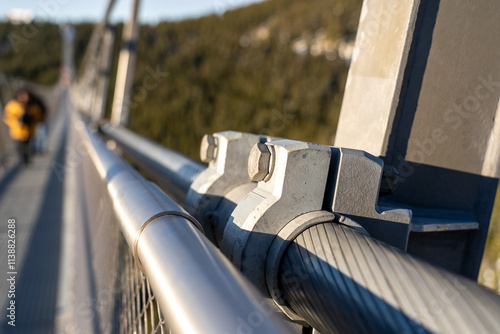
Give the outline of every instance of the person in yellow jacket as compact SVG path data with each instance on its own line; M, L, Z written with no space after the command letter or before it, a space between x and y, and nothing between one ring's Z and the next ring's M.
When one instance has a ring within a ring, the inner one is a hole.
M8 102L4 110L4 121L9 128L9 132L12 139L18 143L18 148L21 159L25 164L28 164L30 160L30 139L34 136L36 124L43 120L42 110L38 104L30 103L30 93L26 90L20 90L17 94L17 98Z

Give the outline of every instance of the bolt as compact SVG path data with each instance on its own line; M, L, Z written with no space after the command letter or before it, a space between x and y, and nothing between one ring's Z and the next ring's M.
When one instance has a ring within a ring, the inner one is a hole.
M258 143L253 146L249 155L248 164L248 172L249 176L252 181L267 181L271 177L272 173L272 168L273 158L272 149L267 145L262 143Z
M207 134L202 138L200 150L200 157L202 162L207 163L213 161L216 157L217 140L216 139L213 135Z

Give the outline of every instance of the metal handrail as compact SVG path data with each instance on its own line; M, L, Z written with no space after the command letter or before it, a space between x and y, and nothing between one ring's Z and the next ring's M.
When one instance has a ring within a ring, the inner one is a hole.
M103 141L80 120L75 120L80 137L100 176L106 185L124 236L129 246L140 261L145 274L148 278L171 329L177 333L235 333L252 325L257 333L287 333L291 332L286 323L277 318L275 312L270 309L251 285L213 245L203 235L189 220L176 214L186 215L182 208L156 187L143 178L115 154L107 149Z
M99 129L109 138L115 141L120 148L133 163L137 165L150 177L179 202L183 203L191 185L194 179L207 167L177 152L134 133L122 126L114 126L108 123L102 123Z

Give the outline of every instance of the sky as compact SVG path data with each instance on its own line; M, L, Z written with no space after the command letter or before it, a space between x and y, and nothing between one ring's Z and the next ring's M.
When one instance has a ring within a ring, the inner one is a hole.
M26 9L32 9L37 19L47 20L59 22L68 22L95 21L100 20L103 16L109 0L4 0L0 2L0 19L4 19L6 14L13 8ZM154 23L163 20L177 20L185 18L191 18L213 13L223 13L225 10L243 6L264 0L141 0L139 14L139 20L144 23ZM116 0L112 14L111 19L114 22L126 20L130 14L132 4L132 0Z

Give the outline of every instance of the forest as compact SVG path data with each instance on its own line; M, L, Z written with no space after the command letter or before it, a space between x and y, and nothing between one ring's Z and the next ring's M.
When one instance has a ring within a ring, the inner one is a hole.
M222 16L213 15L199 19L176 22L163 22L155 26L142 26L140 34L134 91L131 100L130 128L193 157L198 155L198 143L204 134L228 129L297 139L332 145L349 64L340 50L344 45L353 42L358 21L361 1L338 1L322 0L306 1L274 0L227 12ZM142 84L152 70L169 74L155 88L143 94Z

